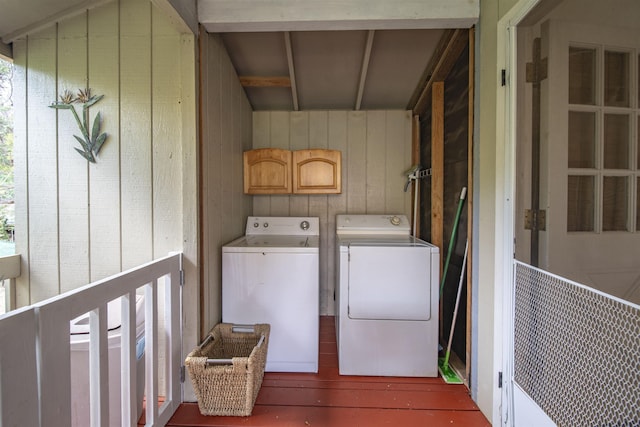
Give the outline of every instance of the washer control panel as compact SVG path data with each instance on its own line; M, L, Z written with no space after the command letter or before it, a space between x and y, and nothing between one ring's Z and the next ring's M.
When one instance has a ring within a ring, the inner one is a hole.
M273 235L319 235L319 217L255 217L251 216L247 218L247 223L245 233L247 235L262 235L266 234Z

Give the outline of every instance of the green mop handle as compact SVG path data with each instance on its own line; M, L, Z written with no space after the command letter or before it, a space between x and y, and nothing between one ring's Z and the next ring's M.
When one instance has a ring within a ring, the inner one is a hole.
M457 211L451 236L446 259L444 266L440 289L440 297L442 297L445 281L450 260L452 254L458 227L463 205L466 197L467 188L463 186L459 199Z

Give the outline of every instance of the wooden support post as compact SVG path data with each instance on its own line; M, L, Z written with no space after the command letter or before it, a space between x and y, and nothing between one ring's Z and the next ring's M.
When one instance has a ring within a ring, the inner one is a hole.
M444 194L444 81L433 82L432 89L432 108L431 163L432 174L431 183L431 237L432 243L440 248L440 272L442 276L442 263L445 256L444 249L443 226L444 228L444 206L443 202Z
M420 119L418 115L414 115L412 122L412 165L420 165ZM412 217L412 223L415 223L415 230L412 230L415 237L420 237L420 221L421 217L420 210L420 191L416 197L415 195L416 188L415 184L412 188L412 192L411 196L413 201L419 206L412 210L412 215L416 212L417 219Z

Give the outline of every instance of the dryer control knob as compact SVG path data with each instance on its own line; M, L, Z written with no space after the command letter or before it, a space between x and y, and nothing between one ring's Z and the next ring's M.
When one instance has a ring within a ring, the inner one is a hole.
M396 216L392 216L394 217L391 217L390 221L392 225L396 226L400 225L401 221L400 217Z
M258 228L259 227L259 223L257 222L256 221L253 225L254 228Z
M267 222L266 221L263 225L264 228L268 228L269 227L269 223Z
M310 224L309 222L305 220L300 223L300 228L303 230L308 230L310 228Z

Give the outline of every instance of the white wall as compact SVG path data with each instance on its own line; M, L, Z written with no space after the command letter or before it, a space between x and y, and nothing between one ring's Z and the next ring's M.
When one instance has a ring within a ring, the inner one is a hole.
M251 107L240 84L237 76L219 36L203 33L200 38L201 48L202 101L201 105L202 131L201 152L202 202L202 248L203 252L202 321L201 330L203 334L221 321L221 249L224 244L243 234L247 216L251 215L252 208L251 197L243 194L243 151L251 149L252 131Z
M192 305L197 305L197 198L196 154L195 53L194 35L186 33L148 0L125 0L110 3L56 23L14 41L15 78L14 85L15 126L16 252L22 256L22 273L17 282L17 303L21 306L36 302L160 257L171 251L184 251L187 283L183 298ZM102 130L109 134L95 164L90 164L73 149L79 146L72 135L81 135L70 112L47 107L65 90L76 91L86 87L105 97L91 108L91 121L100 112L103 118ZM186 343L195 343L196 315L184 321Z
M319 111L297 112L253 112L253 148L281 148L293 150L311 148L323 148L339 150L342 154L342 193L337 195L291 195L253 196L253 214L259 216L316 216L320 218L320 314L325 315L334 315L335 263L335 214L352 213L370 214L385 213L400 213L411 217L411 192L403 192L406 176L404 172L411 167L411 111L392 110L388 111Z

